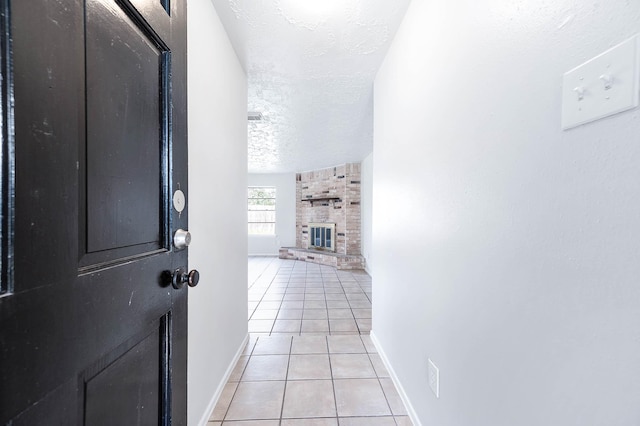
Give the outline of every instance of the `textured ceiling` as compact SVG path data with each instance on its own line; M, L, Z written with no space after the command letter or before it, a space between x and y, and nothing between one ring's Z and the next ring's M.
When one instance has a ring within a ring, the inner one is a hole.
M248 123L249 173L296 172L315 169L361 160L373 150L373 80L410 1L400 0L212 0L247 74L248 80L248 111L262 112L263 120Z

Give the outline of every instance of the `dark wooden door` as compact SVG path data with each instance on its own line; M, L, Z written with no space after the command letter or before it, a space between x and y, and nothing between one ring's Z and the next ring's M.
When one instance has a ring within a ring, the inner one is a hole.
M0 0L2 145L2 285L0 299L0 424L23 425L129 425L186 424L187 286L176 290L162 273L187 267L187 250L173 246L174 231L187 228L187 209L179 213L172 200L177 189L187 193L186 69L186 0Z

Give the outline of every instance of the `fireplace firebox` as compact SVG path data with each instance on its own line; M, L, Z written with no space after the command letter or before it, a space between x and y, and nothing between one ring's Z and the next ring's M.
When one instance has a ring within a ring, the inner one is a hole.
M309 223L309 249L314 249L325 250L335 252L335 224L331 223Z

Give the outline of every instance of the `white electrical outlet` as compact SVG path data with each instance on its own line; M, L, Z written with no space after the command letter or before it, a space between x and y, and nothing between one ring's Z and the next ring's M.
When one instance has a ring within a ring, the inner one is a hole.
M439 370L432 360L428 358L428 363L429 385L431 389L436 396L436 398L439 398Z

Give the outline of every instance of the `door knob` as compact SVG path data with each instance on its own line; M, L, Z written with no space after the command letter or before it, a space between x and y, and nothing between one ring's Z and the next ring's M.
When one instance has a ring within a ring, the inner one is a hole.
M198 285L199 281L199 272L196 270L191 270L187 275L187 283L189 287L194 287Z
M182 268L179 268L173 271L164 271L163 275L165 283L170 284L176 289L180 289L186 284L191 287L195 287L199 282L199 272L196 270L192 270L189 272Z
M190 232L182 229L177 229L174 235L173 242L176 249L182 249L186 248L190 245L191 241L191 236Z

